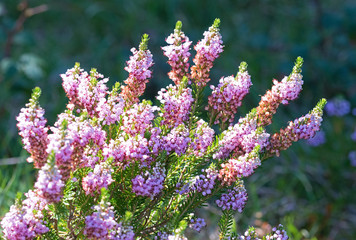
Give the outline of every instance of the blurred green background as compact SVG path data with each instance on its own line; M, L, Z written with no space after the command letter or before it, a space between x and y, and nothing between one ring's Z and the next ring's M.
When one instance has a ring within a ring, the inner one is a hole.
M271 87L273 78L279 79L289 74L298 55L304 58L303 72L305 84L300 97L288 106L282 106L274 119L274 123L269 129L271 133L286 126L287 122L307 113L322 97L330 99L338 95L349 101L352 107L356 108L356 2L352 0L337 1L333 0L295 0L291 1L273 0L198 0L194 1L172 0L157 0L125 1L119 0L33 1L3 0L0 4L0 206L0 216L4 215L12 204L17 191L26 192L32 185L36 174L31 165L22 161L26 155L17 132L15 117L28 100L32 89L36 86L42 87L42 95L40 101L50 125L54 122L57 114L63 111L67 102L59 75L79 61L86 71L93 67L110 79L110 84L126 79L128 75L123 69L130 55L130 48L138 46L143 32L150 35L149 47L154 57L153 78L149 83L144 97L153 100L158 90L171 83L167 76L169 68L161 49L165 44L165 38L172 32L177 20L183 21L183 30L194 44L202 38L202 34L213 22L216 17L221 19L221 32L225 47L211 72L212 84L216 84L220 77L235 74L241 61L246 61L254 83L238 114L243 115L258 104L261 95ZM356 239L356 167L351 166L348 156L349 151L356 150L356 144L349 138L356 124L356 116L348 114L342 117L325 116L323 128L326 134L327 143L314 148L303 142L297 143L280 157L267 160L246 183L250 198L243 215L237 215L236 229L241 232L249 225L257 225L260 231L268 230L269 226L283 223L292 239ZM205 232L194 236L198 239L214 239L217 209L211 207L199 212L210 225ZM187 232L192 239L194 234Z

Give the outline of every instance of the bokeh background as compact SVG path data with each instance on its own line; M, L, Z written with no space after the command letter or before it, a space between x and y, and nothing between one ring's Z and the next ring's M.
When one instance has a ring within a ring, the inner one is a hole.
M146 0L137 1L107 0L46 1L42 0L2 0L0 7L0 217L7 212L17 192L25 192L32 186L36 174L31 165L25 162L26 153L23 149L17 131L15 118L30 97L31 90L37 85L42 88L41 106L46 109L46 116L51 125L67 103L59 75L78 62L87 70L93 67L110 79L110 84L125 80L128 75L123 69L130 55L130 48L138 46L143 32L150 35L149 48L154 56L153 78L148 85L144 98L154 100L157 91L171 83L167 75L169 68L161 49L165 44L165 39L173 30L177 20L182 20L185 33L195 44L217 17L221 19L221 33L226 47L211 72L212 84L216 84L220 77L235 74L241 61L247 61L253 85L238 114L242 116L258 104L261 95L271 87L273 78L280 79L289 74L298 55L304 58L303 72L305 84L299 99L288 105L280 108L268 130L272 133L285 126L287 122L307 113L323 96L332 103L338 101L325 116L323 126L324 137L312 146L305 141L296 143L279 157L267 160L246 182L249 199L243 215L236 215L235 229L241 233L248 225L255 225L262 232L279 223L283 223L292 239L356 239L356 151L356 143L352 140L356 125L356 112L352 111L356 106L356 2L352 0L294 0L290 1L274 0ZM213 205L198 211L198 215L206 219L209 227L198 235L188 230L189 239L215 239L218 209ZM341 115L335 109L344 110Z

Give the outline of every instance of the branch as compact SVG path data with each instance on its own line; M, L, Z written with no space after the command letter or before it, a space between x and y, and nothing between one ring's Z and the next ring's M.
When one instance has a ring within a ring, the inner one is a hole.
M20 16L18 18L15 23L14 27L8 32L6 42L5 44L4 55L5 58L10 57L13 43L14 36L21 31L26 20L28 18L34 15L44 12L48 10L48 6L45 4L40 5L36 7L30 8L29 8L28 4L28 0L23 0L19 5L18 7L21 12Z

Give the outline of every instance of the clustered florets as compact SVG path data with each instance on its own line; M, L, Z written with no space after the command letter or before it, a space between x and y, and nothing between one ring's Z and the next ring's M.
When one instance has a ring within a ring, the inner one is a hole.
M64 187L64 183L62 180L62 176L59 171L57 166L51 166L47 163L46 165L42 167L38 174L38 177L36 183L35 182L35 187L38 191L37 192L39 196L45 199L50 203L55 202L59 202L62 196L62 188Z
M191 219L189 226L191 228L197 231L198 232L199 232L203 229L202 228L206 226L206 223L204 219L202 218L197 218L195 219Z
M316 107L309 113L295 120L290 122L287 128L281 129L279 133L275 133L270 139L269 143L266 147L266 154L271 155L269 156L275 155L279 156L280 150L285 150L291 146L293 142L295 142L301 139L309 139L313 137L316 133L316 132L320 130L320 126L322 121L322 110L325 105L326 101L320 101Z
M26 198L22 203L22 205L18 204L11 206L10 210L1 221L1 225L3 228L3 233L6 238L10 240L25 239L34 239L38 235L40 235L49 231L49 228L45 224L43 220L43 216L42 211L46 206L47 202L43 199L34 191L30 190L29 192L25 194Z
M177 24L173 34L169 35L166 40L169 45L162 47L163 52L164 50L164 55L168 57L168 63L171 67L172 70L168 73L169 78L177 85L179 85L184 76L189 76L189 58L191 54L189 53L191 43L192 43L189 39L181 30L182 25L180 21Z
M100 193L101 189L104 188L108 188L108 187L114 180L112 179L112 175L111 175L113 171L108 163L104 162L103 163L95 165L94 170L93 172L89 172L87 176L83 178L82 183L83 190L85 191L86 195L90 195L88 194L94 195Z
M237 112L238 107L240 107L243 99L249 91L252 84L250 77L246 69L247 64L243 62L240 66L240 70L236 77L231 76L223 78L221 78L217 87L211 85L212 93L208 100L208 105L205 110L210 110L211 114L211 119L214 120L214 124L229 122L230 123L234 122L235 115Z
M219 179L224 183L228 185L230 185L237 181L239 179L243 177L247 177L251 175L257 167L261 165L261 163L258 152L259 154L260 147L258 146L254 150L242 156L241 156L237 159L232 158L227 161L229 162L221 164L221 168L219 174Z
M161 123L169 128L175 127L179 125L188 120L190 112L191 106L194 100L192 96L191 89L187 88L180 90L178 86L169 85L166 89L162 89L158 93L157 99L160 101L163 106L162 113L161 111L160 115L163 119Z
M210 169L210 168L206 170L203 169L201 174L194 179L189 189L189 191L195 191L199 192L204 196L212 194L212 190L214 189L215 183L216 180L218 176L218 172L214 169Z
M40 89L37 89L36 94L33 94L32 101L26 105L28 108L22 108L20 113L17 119L18 123L17 126L19 130L19 134L22 138L22 140L24 147L31 155L27 160L29 162L34 162L34 166L39 169L46 163L48 155L45 150L48 143L48 127L45 126L47 121L44 117L45 111L38 104L38 100L40 93Z
M206 86L206 85L210 80L209 74L210 70L213 66L213 62L223 51L222 38L219 32L219 28L220 20L215 20L214 24L210 27L208 31L204 32L204 38L196 44L194 48L197 53L192 61L196 64L191 68L191 77L196 85L201 88Z
M122 226L122 223L116 223L115 216L113 208L109 203L105 202L101 202L100 205L93 206L94 210L93 214L85 218L85 224L84 235L89 239L97 239L104 240L108 239L113 240L133 240L135 235L130 227L126 228Z
M139 47L139 50L132 48L131 51L134 54L130 58L125 69L129 73L129 77L124 82L126 85L122 87L122 91L120 95L125 99L126 105L131 105L135 103L139 102L139 98L144 92L146 84L152 75L152 70L149 69L153 66L153 61L151 52L147 49L148 35L145 34Z
M216 200L216 204L224 210L228 210L233 209L231 210L236 210L241 213L244 208L247 201L247 195L246 190L243 185L242 183L241 185L237 186L232 189L228 189L228 193L226 193L222 194L220 199Z
M247 230L244 234L245 235L239 235L237 238L237 240L280 240L288 240L289 238L285 230L282 229L282 225L280 225L277 227L272 228L272 232L268 234L262 238L259 237L256 232L256 229L252 227Z
M274 84L271 90L268 90L265 95L261 97L261 100L258 107L257 106L258 124L260 126L265 126L271 124L273 115L276 113L277 109L280 104L288 104L288 102L297 98L299 94L302 89L303 82L301 73L301 67L303 62L302 58L298 57L295 65L293 71L289 77L284 77L280 83L276 80L273 81Z
M236 77L230 76L221 79L217 87L212 86L212 94L208 99L209 123L198 117L202 92L210 79L209 73L214 61L223 50L218 19L194 48L197 52L189 74L190 41L181 30L181 24L177 24L175 32L166 39L168 46L162 48L172 69L168 76L176 83L158 92L159 108L148 101L140 101L139 97L143 94L147 81L152 75L153 56L147 48L148 38L145 34L138 50L134 49L125 69L129 74L122 87L116 84L110 92L106 84L108 80L94 69L87 73L78 64L61 76L63 80L63 87L69 99L66 111L59 115L54 127L47 127L43 109L38 105L39 89L35 89L30 101L17 118L19 131L26 149L31 155L30 159L40 169L34 189L25 194L26 200L13 206L0 223L7 239L32 239L48 232L62 234L59 230L52 230L47 226L60 226L71 232L61 238L83 236L89 239L133 239L137 236L143 238L156 233L155 239L186 239L168 226L175 226L183 220L190 220L190 226L199 232L206 222L193 216L193 206L199 206L215 195L219 199L215 202L223 211L232 210L242 212L247 200L247 195L242 179L251 175L263 160L288 148L294 141L311 138L319 129L322 119L323 99L309 114L289 123L288 127L270 137L264 127L269 124L278 106L296 98L302 89L301 58L298 59L291 75L280 82L274 80L274 85L262 98L258 107L234 124L234 120L237 110L252 84L246 63L242 63ZM69 205L70 209L63 216L70 217L58 223L61 214L51 215L57 208L52 203L57 203L61 210ZM283 231L275 229L268 239L286 239ZM220 123L220 135L213 125ZM86 211L77 210L85 205ZM230 126L225 130L227 120ZM245 235L244 240L251 236Z
M147 171L143 174L138 175L133 179L132 180L132 191L137 195L143 196L147 196L153 199L153 197L159 194L162 190L164 186L163 185L166 176L163 170L165 170L164 169L158 166L156 166L152 168L151 172Z
M214 136L215 132L214 131L204 120L200 119L197 123L197 125L196 130L194 134L193 139L190 143L189 149L192 149L193 153L197 156L199 157L203 156L206 152L207 148L210 146L213 141Z

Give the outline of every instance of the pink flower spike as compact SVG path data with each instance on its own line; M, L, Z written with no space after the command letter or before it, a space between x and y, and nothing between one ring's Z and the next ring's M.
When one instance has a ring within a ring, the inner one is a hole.
M235 118L235 114L237 113L237 109L241 106L243 98L247 95L252 84L250 76L247 71L247 64L243 61L240 66L236 77L231 76L229 77L221 78L219 83L217 87L211 86L212 92L208 99L208 105L206 108L210 113L211 123L213 120L215 124L222 124L226 122L232 123Z
M189 78L189 58L191 54L189 53L191 42L187 36L186 37L182 31L181 32L182 24L179 20L173 33L165 40L169 45L162 48L164 55L168 57L168 63L172 69L168 74L169 78L173 80L176 85L179 85L181 80L185 76Z
M27 160L29 162L34 162L34 167L40 169L46 163L48 154L47 155L46 149L49 141L47 131L48 133L48 127L45 127L47 121L44 117L45 112L39 105L38 100L41 93L40 87L39 89L38 87L34 89L29 103L26 104L26 108L22 108L20 114L16 119L18 122L17 126L19 130L19 134L22 138L22 140L24 147L31 155Z
M122 87L121 96L126 102L129 105L139 102L139 98L144 92L146 84L151 77L152 73L150 69L153 65L152 54L147 48L147 43L149 39L147 34L144 34L141 42L138 51L134 48L130 49L133 54L130 58L125 69L129 74L128 79L124 81L126 85Z
M213 65L213 61L223 52L222 38L219 32L220 19L216 19L213 24L208 31L204 32L204 38L200 41L197 44L194 48L197 53L193 61L195 65L191 67L191 77L193 81L199 88L204 88L209 80L210 82L209 73Z

